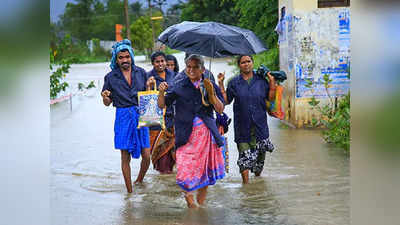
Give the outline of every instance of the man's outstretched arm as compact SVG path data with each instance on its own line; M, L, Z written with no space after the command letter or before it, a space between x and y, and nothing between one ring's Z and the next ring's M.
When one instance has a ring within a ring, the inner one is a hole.
M111 104L112 100L110 97L111 93L109 90L106 90L101 93L103 99L103 103L105 106L109 106Z

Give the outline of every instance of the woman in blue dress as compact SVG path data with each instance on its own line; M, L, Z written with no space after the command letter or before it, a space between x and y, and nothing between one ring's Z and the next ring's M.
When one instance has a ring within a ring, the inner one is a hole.
M269 138L269 130L267 120L267 110L265 100L274 101L276 86L274 77L268 73L269 82L263 77L256 75L253 70L253 60L252 56L246 55L242 55L238 57L237 63L240 69L240 74L235 76L229 81L226 92L223 84L225 76L222 72L218 76L218 83L226 105L231 103L234 99L233 109L234 115L234 124L235 140L239 153L239 158L237 162L242 178L244 184L249 183L249 171L253 172L256 176L260 176L264 166L265 154L268 151L272 152L273 146Z

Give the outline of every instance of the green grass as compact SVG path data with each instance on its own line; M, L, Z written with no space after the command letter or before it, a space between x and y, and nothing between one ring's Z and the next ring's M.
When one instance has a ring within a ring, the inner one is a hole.
M84 57L80 57L79 60L78 60L73 63L80 64L91 63L106 62L110 62L111 59L105 56L82 56Z
M166 49L164 51L165 54L167 55L171 54L180 53L181 51L174 49L172 49L168 47L166 47Z

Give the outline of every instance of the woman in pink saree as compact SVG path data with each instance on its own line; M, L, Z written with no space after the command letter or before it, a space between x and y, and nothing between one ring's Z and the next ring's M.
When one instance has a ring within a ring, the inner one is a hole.
M224 160L222 153L223 139L218 130L213 115L214 110L221 114L224 108L223 97L217 85L203 76L204 68L204 61L202 57L198 55L191 55L185 60L186 64L186 72L187 76L177 81L170 87L164 82L160 84L159 89L158 104L161 109L175 102L175 136L176 156L176 163L177 169L176 182L183 190L187 204L189 208L195 208L199 205L203 205L206 199L208 186L215 184L218 179L222 179L225 175ZM197 190L196 203L192 193Z

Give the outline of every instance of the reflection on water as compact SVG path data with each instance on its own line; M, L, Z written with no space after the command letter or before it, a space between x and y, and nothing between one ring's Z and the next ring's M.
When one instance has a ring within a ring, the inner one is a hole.
M296 224L289 221L288 215L281 208L278 201L268 189L268 183L263 179L256 179L251 186L231 185L227 189L223 183L210 188L207 205L196 209L187 209L180 190L175 185L161 184L165 181L152 176L151 183L143 187L138 187L136 193L131 194L124 200L124 204L120 211L121 218L118 224L185 224L202 225L207 224L211 225L224 224L271 224L275 225L286 224Z
M271 138L276 146L276 152L266 156L265 167L261 177L250 176L250 184L243 186L236 162L238 156L233 139L233 126L228 132L230 159L230 173L215 185L209 188L206 207L197 209L187 209L181 190L175 183L175 174L159 175L151 166L143 184L134 186L133 194L127 194L120 169L120 152L113 149L113 124L115 109L103 107L100 97L91 96L75 100L76 108L70 113L68 101L51 107L51 224L69 224L76 225L99 224L147 224L180 224L207 225L234 224L307 225L313 224L330 225L345 225L350 223L349 206L350 187L349 182L349 158L347 154L324 143L318 130L299 130L280 128L278 120L269 120ZM131 159L133 181L138 172L140 160ZM226 110L229 116L233 113L230 105ZM219 66L217 61L215 68Z

